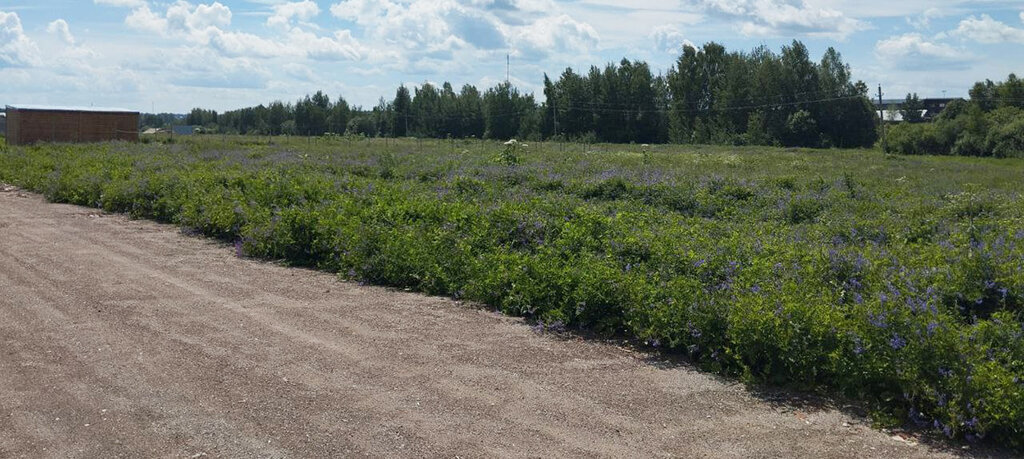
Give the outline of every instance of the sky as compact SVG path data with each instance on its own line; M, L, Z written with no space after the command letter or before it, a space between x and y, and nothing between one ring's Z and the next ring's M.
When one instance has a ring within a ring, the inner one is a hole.
M874 91L880 83L887 99L914 92L923 97L964 96L976 80L1004 80L1010 72L1024 74L1024 0L567 0L292 0L0 0L0 104L31 104L117 107L140 111L185 113L195 107L224 111L278 100L293 101L318 90L370 109L382 97L391 100L398 85L450 82L457 88L468 82L483 90L505 80L507 69L512 84L543 99L541 88L544 72L555 78L567 67L582 71L626 58L647 61L655 73L668 73L685 44L721 43L731 50L748 50L764 44L777 51L794 40L803 41L816 61L829 46L837 49L852 69L854 79L866 82Z

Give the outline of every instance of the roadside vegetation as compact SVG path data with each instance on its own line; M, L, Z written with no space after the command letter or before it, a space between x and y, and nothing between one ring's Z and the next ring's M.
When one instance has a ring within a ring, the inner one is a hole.
M1024 447L1024 184L1024 160L888 155L876 151L844 150L819 151L754 147L703 147L401 139L330 136L311 138L210 137L178 138L174 143L12 146L0 155L0 180L43 193L51 200L97 207L172 223L234 244L239 254L334 271L343 278L478 301L554 329L580 329L640 339L652 346L684 353L705 369L745 380L837 394L864 401L880 424L915 424L952 437Z

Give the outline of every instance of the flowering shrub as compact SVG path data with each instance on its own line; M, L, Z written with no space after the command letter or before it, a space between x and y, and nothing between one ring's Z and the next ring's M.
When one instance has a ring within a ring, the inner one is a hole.
M495 162L516 153L506 145L486 144L456 153L447 144L339 143L228 146L199 139L173 144L14 147L0 157L0 180L43 192L51 200L87 205L170 222L234 243L238 255L279 259L336 272L344 278L481 301L511 314L527 316L552 329L581 328L636 337L654 346L684 352L702 367L746 380L825 390L866 401L880 421L913 423L956 437L1024 446L1024 206L1024 161L962 158L887 157L875 152L797 152L768 149L660 149L641 155L597 145L594 152L558 152L557 146L534 145L529 156Z

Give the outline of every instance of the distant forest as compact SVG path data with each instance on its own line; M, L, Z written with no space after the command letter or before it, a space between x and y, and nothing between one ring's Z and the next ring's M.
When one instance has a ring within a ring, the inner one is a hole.
M748 52L730 52L718 43L708 43L699 48L687 46L666 75L654 75L646 62L625 59L580 73L568 67L555 80L544 74L543 101L538 102L533 94L524 94L506 81L482 92L468 83L457 90L447 81L439 87L428 83L411 89L400 85L391 101L382 98L374 108L351 107L341 95L333 100L321 90L293 103L279 102L220 113L196 107L186 118L186 124L202 126L218 132L271 135L307 135L344 134L387 137L564 139L591 142L681 143L826 147L870 147L877 141L877 119L864 82L852 82L849 68L835 49L829 48L818 62L812 61L805 44L795 41L777 53L763 45Z

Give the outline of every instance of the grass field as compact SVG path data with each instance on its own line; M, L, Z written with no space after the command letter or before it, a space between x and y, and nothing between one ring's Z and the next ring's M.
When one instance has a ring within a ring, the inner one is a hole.
M240 255L276 259L336 272L344 278L479 301L558 330L575 328L635 337L652 345L684 353L704 368L753 382L765 382L839 394L868 402L880 423L914 423L958 437L1022 446L1024 435L1024 160L889 156L876 151L792 150L764 148L554 144L506 145L477 141L247 138L214 136L148 144L52 145L5 149L0 155L0 180L44 193L50 200L92 206L169 222L234 243Z

